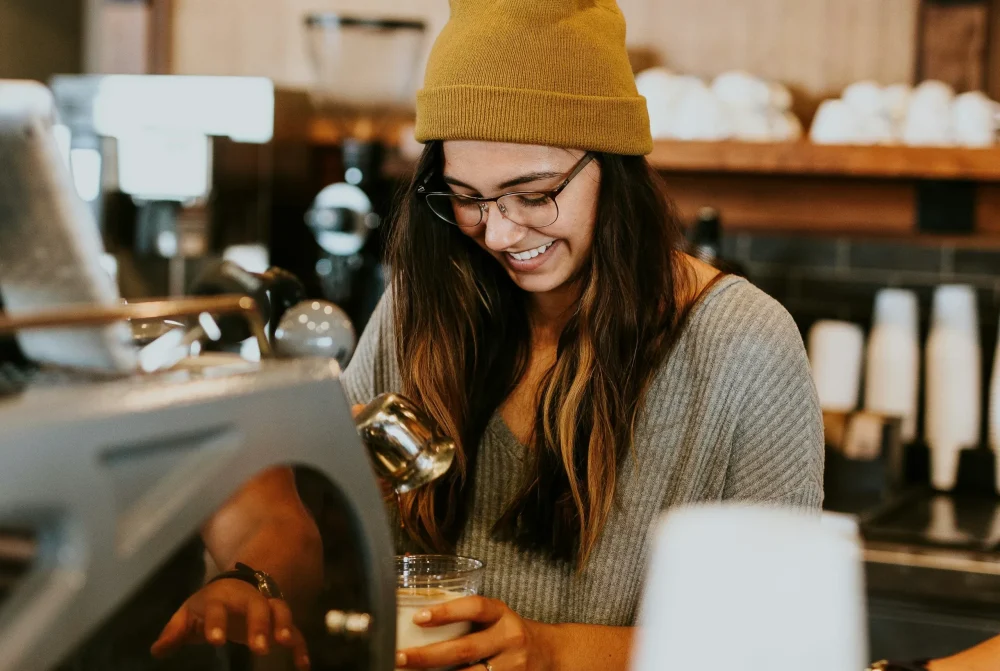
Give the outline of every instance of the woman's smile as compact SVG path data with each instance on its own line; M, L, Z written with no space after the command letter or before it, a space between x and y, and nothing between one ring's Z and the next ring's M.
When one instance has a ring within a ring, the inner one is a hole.
M516 272L531 272L539 270L553 258L559 241L554 240L534 248L528 249L518 252L507 251L502 254L504 261L510 268Z

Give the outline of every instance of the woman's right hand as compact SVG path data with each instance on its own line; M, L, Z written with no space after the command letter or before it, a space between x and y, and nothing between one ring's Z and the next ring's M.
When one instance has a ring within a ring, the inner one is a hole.
M247 645L255 655L268 655L273 642L290 649L297 669L307 671L310 667L307 648L304 637L294 623L288 604L284 600L264 597L254 586L240 580L226 579L210 583L191 596L172 617L150 650L154 657L163 658L185 645L203 643L221 646L228 641Z

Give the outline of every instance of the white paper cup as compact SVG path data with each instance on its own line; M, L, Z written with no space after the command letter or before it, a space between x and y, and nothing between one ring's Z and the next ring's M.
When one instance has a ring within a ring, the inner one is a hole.
M843 321L824 320L815 323L808 335L808 351L813 379L817 389L822 409L830 412L849 413L857 409L859 398L863 357L864 333L859 325Z
M906 116L903 123L902 136L904 143L913 146L950 146L954 144L952 129L952 104L955 92L948 85L938 81L931 80L924 82L916 88L910 98Z
M820 144L856 144L860 142L861 128L861 118L857 111L841 100L824 100L818 109L810 131L810 138L813 143Z
M677 104L673 121L673 134L677 139L696 141L717 141L729 139L733 136L734 130L728 109L712 92L708 87L703 84L699 86L692 86L686 89Z
M965 93L956 97L952 105L951 112L952 132L955 143L962 146L977 148L991 147L995 144L996 127L994 102L980 91Z
M885 101L882 88L878 83L871 81L862 81L849 85L843 92L842 99L846 104L854 109L862 116L882 116L885 112Z

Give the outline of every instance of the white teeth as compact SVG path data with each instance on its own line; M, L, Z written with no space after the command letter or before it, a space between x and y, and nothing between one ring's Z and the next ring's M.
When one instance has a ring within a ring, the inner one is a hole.
M509 253L511 257L517 260L524 261L534 258L548 250L554 243L554 241L534 249L519 253Z

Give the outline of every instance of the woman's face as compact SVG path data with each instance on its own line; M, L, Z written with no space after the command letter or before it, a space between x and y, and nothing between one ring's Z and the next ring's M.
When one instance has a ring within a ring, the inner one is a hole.
M539 294L552 291L564 286L584 264L591 250L595 225L599 189L600 169L597 161L591 161L556 198L559 212L557 220L549 226L533 229L518 225L501 215L495 202L489 204L488 214L478 226L458 227L498 261L517 285L526 291ZM583 156L585 152L539 146L472 141L446 141L444 145L444 180L455 194L484 197L497 197L513 191L550 191L563 181ZM530 259L525 253L539 251Z

